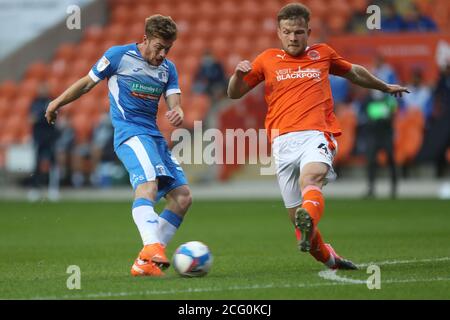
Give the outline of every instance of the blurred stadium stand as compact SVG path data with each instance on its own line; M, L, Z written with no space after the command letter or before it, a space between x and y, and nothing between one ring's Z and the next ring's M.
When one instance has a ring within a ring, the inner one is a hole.
M232 74L237 62L243 59L253 59L267 47L279 47L276 32L276 15L281 6L292 1L273 0L269 1L247 0L167 0L163 1L147 0L108 0L107 5L109 18L106 24L92 24L83 28L80 40L71 42L61 41L49 59L29 59L23 76L16 82L13 77L0 83L0 168L5 169L5 153L11 145L22 144L30 141L30 128L24 118L36 93L38 82L48 81L51 94L54 98L80 77L88 73L89 69L110 46L141 41L144 32L143 28L145 18L156 13L172 16L179 26L179 37L169 55L178 68L186 118L184 126L191 131L195 120L204 120L212 112L219 129L234 128L262 128L266 107L262 97L254 93L238 101L223 101L220 108L212 108L209 96L192 93L193 77L205 50L210 49L223 64L228 75ZM438 44L450 45L450 2L446 0L408 0L395 2L400 13L407 17L409 5L414 4L437 24L439 32L414 33L404 32L398 33L370 32L355 18L364 15L370 0L304 0L312 12L311 26L313 30L310 43L327 41L343 56L356 63L362 63L370 67L374 54L381 53L396 70L402 83L408 83L412 64L426 70L425 79L431 87L438 80L439 70L435 57ZM107 88L104 81L90 93L64 109L62 113L70 118L76 134L76 143L84 143L90 139L92 131L102 113L108 110ZM399 165L413 163L420 150L424 137L425 119L421 112L406 112L398 114L395 121L396 139L396 160ZM364 165L364 157L354 153L357 137L358 117L351 95L345 103L336 106L336 111L345 132L338 140L341 149L336 162L339 167ZM169 139L172 129L163 115L166 109L163 100L159 110L159 126L165 137ZM216 176L223 181L229 179L240 169L239 165L223 165ZM381 153L379 163L383 164L385 160ZM447 161L450 162L450 150L447 154ZM356 21L349 30L351 20ZM44 39L51 36L43 34Z

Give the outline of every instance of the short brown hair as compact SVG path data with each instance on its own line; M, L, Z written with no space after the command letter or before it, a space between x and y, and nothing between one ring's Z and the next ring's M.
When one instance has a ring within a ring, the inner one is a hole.
M160 38L164 40L175 40L177 36L177 25L170 16L165 16L158 14L148 17L145 21L145 33L148 38Z
M311 12L310 12L309 8L304 5L300 3L290 3L281 8L281 9L278 14L277 18L278 20L278 24L279 24L281 20L293 20L297 19L302 18L304 19L307 25L309 24Z

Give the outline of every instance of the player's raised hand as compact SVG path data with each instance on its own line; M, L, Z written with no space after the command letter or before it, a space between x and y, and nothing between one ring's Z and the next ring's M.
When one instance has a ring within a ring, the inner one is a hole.
M177 110L173 109L165 113L166 117L173 126L178 127L182 124L183 120L183 115Z
M252 68L251 63L250 61L246 60L239 62L235 69L235 72L236 76L241 77L245 76L246 74L250 72Z
M410 91L405 87L404 87L397 85L392 85L388 84L385 92L390 94L396 97L402 97L402 94L405 93L410 93Z
M57 110L57 106L55 102L53 101L51 101L47 107L46 111L45 116L46 119L49 124L54 125L56 120L58 111Z

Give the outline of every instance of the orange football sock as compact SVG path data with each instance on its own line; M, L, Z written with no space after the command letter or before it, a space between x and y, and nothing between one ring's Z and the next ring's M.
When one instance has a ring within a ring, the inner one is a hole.
M322 216L324 209L324 200L322 192L320 188L315 186L307 186L302 192L302 207L307 210L311 217L315 226L317 226Z
M311 243L311 247L310 254L317 260L323 263L327 264L327 262L329 262L331 256L330 253L324 244L320 233L318 229L316 227L314 236Z

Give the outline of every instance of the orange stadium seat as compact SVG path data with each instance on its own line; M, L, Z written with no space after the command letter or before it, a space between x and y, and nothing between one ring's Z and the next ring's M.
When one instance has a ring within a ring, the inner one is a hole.
M26 123L28 123L28 118L24 118L23 116L19 115L11 114L5 121L3 131L2 129L2 134L0 138L0 145L8 145L12 143L16 143L19 142L21 127Z
M239 22L237 28L239 35L249 37L249 41L252 41L254 37L260 34L260 31L262 27L262 24L257 20L252 17L243 17Z
M27 70L25 74L25 78L30 79L35 79L39 81L42 81L47 77L48 73L48 68L46 64L42 62L35 62L28 66Z
M123 43L125 38L126 38L127 29L122 25L118 24L109 24L104 30L104 31L103 35L105 40L113 41L117 45L121 44Z
M198 57L191 55L189 55L182 59L184 60L179 61L178 66L177 64L179 74L186 74L195 75L196 71L197 71L199 64L200 61Z
M156 13L168 16L170 16L176 21L179 15L179 11L177 8L177 6L174 6L166 2L157 2L154 7L153 12Z
M201 38L195 38L190 41L188 46L187 49L188 49L185 55L187 54L192 56L199 57L203 54L208 47L208 42Z
M4 119L8 116L11 111L10 110L11 100L5 97L1 96L0 97L0 119Z
M76 45L71 43L64 43L60 45L59 46L54 56L55 61L56 60L59 59L62 59L66 61L70 61L76 54L76 48L75 50Z
M183 94L183 99L184 97L184 93L189 94L191 94L190 93L192 89L193 79L195 75L196 74L186 73L181 74L181 72L179 75L179 82L180 88Z
M328 29L328 33L331 35L339 35L343 33L347 24L347 18L344 16L338 15L333 13L326 18Z
M352 109L351 105L344 105L336 109L337 117L342 129L342 134L336 138L338 145L338 152L335 159L336 164L341 164L346 162L350 158L355 142L356 135L357 117L355 113Z
M217 5L218 4L213 1L202 1L198 4L197 8L200 16L204 17L206 19L210 20L215 21L221 18L222 18L221 12L217 9Z
M195 34L195 37L199 37L207 41L209 41L211 37L215 36L215 30L214 25L215 23L209 20L205 19L200 19L193 25L192 30L193 34Z
M97 43L102 41L103 35L103 27L99 25L92 25L87 27L83 34L83 42L88 42Z
M231 38L232 37L236 34L236 30L235 23L230 19L229 19L224 18L217 22L216 29L217 35L219 36Z
M95 43L91 42L82 42L77 48L77 55L78 59L84 59L90 61L94 61L100 58L100 57L103 52L99 52L99 48L98 47Z
M86 115L84 114L75 114L70 120L73 128L75 132L75 142L76 144L80 144L88 142L91 138L94 125L94 121Z
M238 3L232 0L225 0L220 2L219 7L218 9L221 14L221 18L222 17L226 19L236 19L241 18L241 12Z
M118 25L126 26L133 22L133 11L128 9L130 8L126 5L117 5L112 8L110 16L110 22L113 24L120 24Z
M92 67L95 62L89 61L90 60L83 58L85 57L80 57L80 58L73 62L71 66L70 75L70 76L74 78L78 78L76 80L88 74L89 71Z
M352 4L347 1L349 0L335 0L329 2L327 7L328 7L327 13L330 17L330 15L335 15L340 16L346 19L350 17L353 11Z
M315 0L309 3L309 8L311 11L312 17L317 17L315 18L321 19L329 12L329 8L325 2L321 0Z
M246 59L250 59L250 57L254 51L254 49L253 45L248 37L244 36L237 36L232 43L232 51L242 57Z
M230 45L228 40L224 37L218 36L220 37L214 37L210 43L210 48L212 51L215 57L221 61L224 61L228 55L230 50Z
M12 98L18 93L18 86L15 82L8 80L3 82L0 85L0 96L2 97L11 99Z
M12 106L11 111L15 114L22 116L24 118L28 118L30 109L33 99L31 96L18 96L12 103L11 108Z
M261 3L256 0L245 0L240 2L239 9L243 18L250 17L251 17L258 20L262 18L264 16L264 12L262 8Z
M20 84L19 90L18 93L18 97L21 96L33 97L33 99L36 95L39 84L40 81L35 79L24 79Z
M69 62L64 59L60 58L59 59L55 59L50 63L49 68L49 78L47 79L57 78L62 76L65 75L68 70L68 66Z
M423 141L425 120L422 112L418 109L409 109L402 113L397 114L394 121L395 135L395 159L397 163L401 165L412 162L420 150Z
M184 120L183 127L190 129L194 128L194 121L203 121L205 118L208 111L210 107L210 100L208 96L201 94L194 94L187 98L185 104L184 103L185 116Z
M193 22L198 20L199 16L198 14L197 7L191 3L187 1L182 1L177 7L179 14L178 19L182 19Z
M368 0L349 0L349 2L353 11L360 12L365 12L368 6Z

